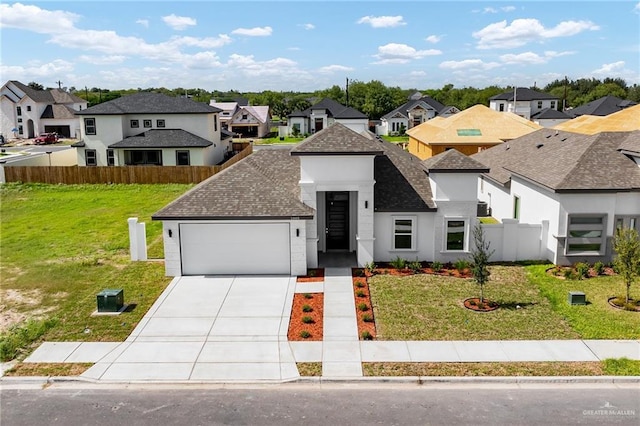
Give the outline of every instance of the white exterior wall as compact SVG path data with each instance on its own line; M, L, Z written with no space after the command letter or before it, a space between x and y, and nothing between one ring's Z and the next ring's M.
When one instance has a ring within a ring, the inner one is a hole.
M289 117L288 130L288 134L291 135L293 134L293 130L294 124L299 124L300 130L300 134L302 135L310 133L310 130L307 124L308 122L307 118L301 117L291 117L290 119Z
M533 224L520 224L517 220L511 219L506 219L502 224L481 224L485 236L485 240L490 243L490 250L495 251L489 261L510 261L533 260L548 260L544 257L543 242L543 238L547 230L548 223L537 225Z
M434 244L435 213L415 212L417 213L407 212L394 213L388 212L375 212L374 217L375 226L374 235L375 239L374 248L375 251L374 260L380 262L387 262L399 257L411 261L417 260L422 261L431 261L436 258ZM395 250L393 247L394 231L394 218L413 218L416 227L415 231L415 245L414 250Z
M0 100L0 133L4 136L7 141L15 136L13 131L12 133L12 128L17 128L16 124L16 118L15 103L6 97L1 95Z
M537 120L532 120L537 124L538 124L543 127L547 128L549 127L553 127L564 122L568 121L570 119L535 119Z
M433 195L436 202L443 201L472 201L477 203L477 196L478 174L472 173L431 173L429 177Z
M165 263L165 274L168 276L182 276L180 244L180 223L199 224L256 224L279 223L285 222L289 224L290 234L291 275L304 275L307 270L306 247L305 220L276 220L270 221L163 221L163 236ZM266 252L270 247L263 247ZM171 236L169 236L169 230L171 230Z
M97 166L107 166L107 160L106 151L109 145L124 139L124 124L123 116L108 116L104 115L88 116L80 116L81 124L81 134L82 138L85 143L85 148L78 148L78 165L82 166L86 166L85 155L85 149L96 149ZM96 125L96 135L87 135L85 131L85 126L84 122L85 118L94 118ZM127 121L125 126L129 127L129 122Z
M362 133L364 131L368 130L368 119L365 118L361 119L335 119L335 123L340 123L354 131L358 133Z

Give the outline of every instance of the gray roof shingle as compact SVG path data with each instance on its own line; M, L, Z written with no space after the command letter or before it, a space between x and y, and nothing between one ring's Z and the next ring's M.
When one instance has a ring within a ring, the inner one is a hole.
M422 161L422 166L430 173L436 172L453 173L484 173L489 172L489 168L478 161L466 155L461 153L455 149L451 149Z
M409 100L409 101L386 114L381 118L385 119L389 119L399 114L408 119L408 111L414 108L419 104L424 103L430 106L438 113L439 113L445 109L444 105L432 98L428 96L424 96L419 99Z
M288 117L311 117L312 110L323 109L327 110L328 116L336 118L347 119L354 119L369 118L365 114L353 108L345 106L330 98L325 98L303 111L295 111L288 115Z
M531 89L522 87L518 87L515 91L515 96L518 101L550 100L556 100L559 98L548 93L540 92ZM491 100L501 100L514 101L514 90L508 92L502 93L489 98Z
M381 154L383 151L382 145L377 141L362 135L339 123L335 123L327 128L322 130L307 138L291 150L291 155L362 155Z
M40 103L53 103L54 99L50 91L46 90L38 90L34 89L29 86L22 83L18 81L13 80L12 83L25 93L26 95L34 101Z
M220 112L221 110L206 104L197 102L190 99L184 98L173 97L158 93L144 92L141 92L124 96L93 106L81 111L75 113L79 115L112 115L135 114L207 114Z
M577 117L583 115L605 116L619 111L629 106L632 106L638 104L636 102L624 100L614 96L605 96L567 111L567 114L573 117Z
M40 118L45 119L75 119L75 111L70 107L66 105L56 104L49 104L45 109L42 114Z
M531 116L532 119L564 119L568 120L572 118L572 117L563 112L557 110L552 108L546 108L539 111Z
M640 142L640 131L628 132L608 132L591 135L585 135L548 129L543 129L475 154L471 157L489 166L491 171L485 176L503 185L507 185L514 174L558 192L640 191L640 169L635 162L620 152L620 146L638 146Z
M137 135L128 137L121 141L109 145L109 148L179 148L186 147L201 148L208 147L214 143L203 138L181 129L151 129Z

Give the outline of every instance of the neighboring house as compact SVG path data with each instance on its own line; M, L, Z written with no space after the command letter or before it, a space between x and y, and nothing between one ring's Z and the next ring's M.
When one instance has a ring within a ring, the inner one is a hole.
M501 113L494 111L483 105L476 105L447 118L437 117L407 131L409 138L409 152L421 159L429 158L451 149L455 149L467 155L471 155L480 151L532 132L541 128L539 125L516 115L511 113Z
M637 105L635 101L626 100L613 96L605 96L588 103L568 110L565 112L572 118L584 115L599 116L605 116L622 110L631 106Z
M540 111L539 111L531 116L531 121L543 127L553 127L557 125L572 119L572 117L563 112L557 110L552 108L546 108Z
M388 113L381 118L380 124L376 126L376 134L381 135L398 135L403 134L407 130L419 125L437 116L446 117L460 112L455 106L445 106L439 102L428 96L423 96L419 91L410 96L408 102Z
M328 127L335 123L340 123L358 133L368 130L369 123L368 118L365 114L353 108L345 106L329 98L325 98L303 111L295 111L288 115L288 126L287 130L288 134L296 134L305 135L312 134Z
M531 119L533 115L547 108L554 109L558 109L559 105L559 99L551 94L536 91L531 89L518 87L511 91L496 95L490 98L490 108L496 111L503 112L510 112L529 120Z
M624 226L640 230L640 132L610 132L587 135L547 129L543 129L501 145L481 152L471 157L490 167L490 172L481 176L478 197L489 205L493 217L505 223L515 220L522 224L542 225L540 236L543 249L543 256L554 263L567 265L579 262L611 261L611 240L617 227Z
M469 257L471 231L477 220L477 185L480 174L489 171L484 165L454 150L449 151L424 162L395 145L381 140L368 131L358 133L337 122L289 149L260 150L200 184L153 215L153 220L163 220L163 231L166 274L172 276L214 274L304 274L308 268L317 267L319 257L326 252L354 253L360 266L372 261L390 261L398 256L410 260L425 260L447 262Z
M4 137L33 138L43 133L50 133L55 132L65 138L80 138L80 121L73 113L87 108L87 101L60 89L42 90L34 89L17 81L8 81L0 90L0 132Z
M554 129L586 134L593 134L610 131L629 131L640 130L640 105L635 105L605 116L601 116L583 115L555 126Z
M219 102L211 101L210 106L221 109L220 118L222 127L245 138L250 137L262 138L266 136L270 133L271 117L269 106L260 106L240 105L236 102Z
M172 97L157 93L140 92L96 105L76 113L82 120L81 132L83 140L73 145L77 148L79 165L95 166L146 165L213 165L222 162L230 149L230 139L222 139L218 115L221 110L186 98Z

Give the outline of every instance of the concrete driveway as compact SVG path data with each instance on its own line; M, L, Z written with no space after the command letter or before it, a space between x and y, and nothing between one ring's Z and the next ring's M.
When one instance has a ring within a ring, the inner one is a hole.
M296 279L288 276L266 276L210 277L198 276L175 278L127 339L82 375L91 379L125 381L148 380L193 381L254 381L259 380L272 381L293 380L299 377L291 349L287 341L287 332Z

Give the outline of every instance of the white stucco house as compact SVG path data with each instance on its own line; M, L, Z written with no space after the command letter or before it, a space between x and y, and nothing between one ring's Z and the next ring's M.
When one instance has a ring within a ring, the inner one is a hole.
M87 101L61 89L37 90L18 81L10 80L0 88L0 133L7 138L34 138L43 133L50 133L55 132L65 138L80 138L80 122L74 113L87 108Z
M263 106L241 105L237 102L216 102L212 100L210 106L221 109L219 116L223 128L231 132L238 134L245 138L252 137L262 138L266 136L270 133L271 117L269 106Z
M553 110L557 110L559 106L559 99L553 95L522 87L518 87L510 91L491 97L489 107L495 111L504 112L512 112L531 121L533 115L543 110L548 108Z
M409 97L407 102L381 117L380 124L376 126L376 134L381 135L400 135L405 131L421 124L437 116L444 117L448 117L459 112L459 109L454 106L445 106L429 96L423 96L420 92L416 92Z
M173 97L157 93L140 92L96 105L76 113L81 119L81 140L72 146L77 148L78 164L82 166L163 165L169 166L182 165L214 165L222 162L230 149L231 138L222 138L219 120L219 109L189 99Z
M172 276L214 274L304 274L308 268L316 267L324 254L333 252L351 254L361 267L371 261L389 261L399 256L408 260L452 261L469 256L471 230L477 219L477 188L479 175L488 171L487 167L453 149L423 162L394 144L382 141L368 131L357 132L340 123L334 123L289 149L263 149L206 180L153 215L152 220L162 220L166 274Z
M328 127L336 123L340 123L356 132L363 132L368 130L369 122L368 117L363 113L353 108L345 106L329 98L325 98L303 111L295 111L288 115L287 133L291 135L296 133L302 135L312 134Z
M579 261L611 261L611 240L617 227L624 226L640 230L640 131L624 132L609 132L587 135L549 129L542 129L506 143L480 152L471 157L490 167L490 172L482 174L478 188L478 198L488 204L493 217L503 222L541 226L540 238L543 251L542 257L558 264L572 264Z

